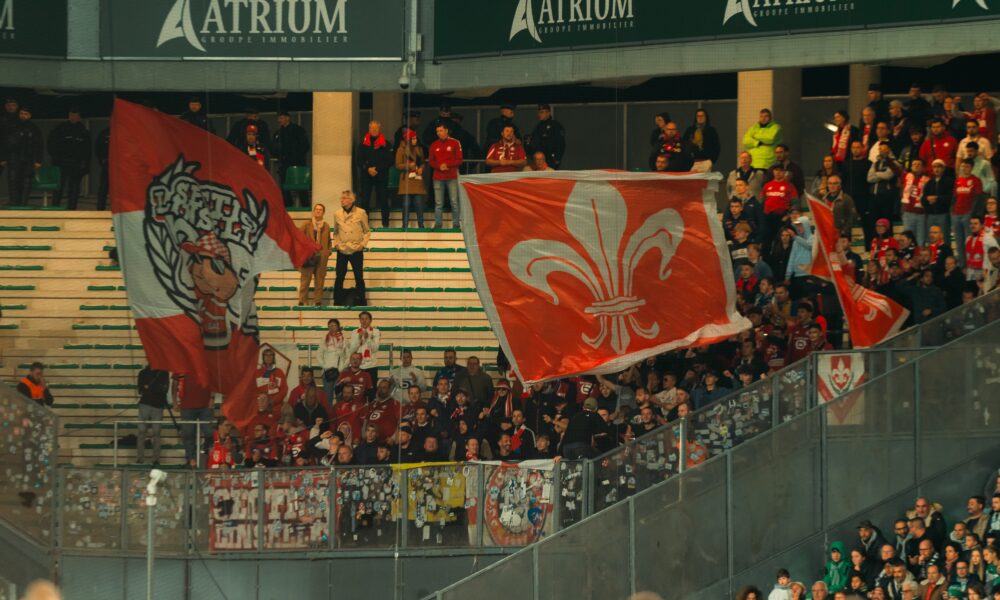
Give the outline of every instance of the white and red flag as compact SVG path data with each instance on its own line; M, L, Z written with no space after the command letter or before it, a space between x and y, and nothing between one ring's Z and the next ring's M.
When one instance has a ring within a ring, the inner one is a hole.
M462 225L474 280L490 323L521 382L527 383L585 373L605 373L623 369L635 362L671 349L715 343L751 326L736 310L732 265L714 203L718 174L669 174L602 171L559 171L479 175L461 177Z
M816 228L813 251L813 261L810 267L810 274L833 282L844 313L853 348L866 348L877 344L898 331L909 315L909 311L884 295L859 285L854 278L846 275L844 269L847 264L840 252L836 252L836 244L840 236L833 223L832 210L823 202L811 196L807 197Z
M111 123L110 170L111 206L121 268L136 326L151 367L187 375L211 390L227 395L223 407L226 416L241 426L249 421L256 409L254 375L259 345L254 293L259 273L298 266L317 251L316 245L297 229L285 211L279 188L265 169L222 139L172 116L116 99Z

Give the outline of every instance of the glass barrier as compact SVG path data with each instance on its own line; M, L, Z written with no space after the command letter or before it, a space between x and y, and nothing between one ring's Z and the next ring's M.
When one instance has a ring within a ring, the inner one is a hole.
M551 534L556 528L555 518L553 514L555 501L554 464L550 461L542 461L548 464L542 468L524 465L483 464L484 490L482 511L484 532L482 542L484 546L525 546Z
M182 471L170 471L164 480L159 483L155 513L154 543L158 554L168 553L179 554L186 552L188 545L187 532L188 507L190 506L189 491L192 478L191 473ZM148 532L148 512L146 487L149 481L149 471L139 470L124 470L126 545L127 549L137 553L146 551Z
M457 463L446 465L430 465L404 469L406 484L406 547L448 546L478 546L475 505L469 514L467 496L478 497L478 482L481 471L481 465L467 467Z
M659 427L652 432L625 444L593 462L593 512L599 511L652 486L678 473L680 469L679 451L680 423L676 422ZM689 457L688 464L695 464L707 458L707 451L696 440L688 450L693 457Z
M674 597L704 597L707 589L733 593L734 573L747 572L802 543L821 540L821 532L867 511L894 494L898 494L996 444L1000 422L989 416L1000 399L1000 323L994 322L943 347L920 354L886 360L897 368L874 377L740 444L729 453L669 479L666 484L632 494L576 526L560 532L500 563L509 572L516 565L534 564L537 587L527 591L535 597L626 598L631 589L647 589ZM490 568L482 581L477 575L439 592L436 598L467 598L487 581L495 583L500 569ZM603 458L615 476L633 465L634 443ZM797 398L802 371L795 370L777 386L790 385L792 399ZM611 478L595 463L596 490ZM638 442L660 439L659 431ZM863 472L865 485L857 485Z
M122 546L123 501L122 470L74 468L63 470L60 488L60 546L65 549L86 550L119 550Z
M397 527L401 511L401 491L402 485L400 472L390 467L368 467L348 468L342 467L335 469L334 527L337 548L386 548L401 544Z
M563 529L581 520L586 512L587 492L590 488L587 482L592 481L589 472L589 463L585 460L562 460L557 466L559 493L556 504L558 514L556 529Z
M307 550L328 549L331 541L329 517L330 511L330 484L331 474L329 469L318 469L282 470L262 470L264 477L264 537L263 550Z
M52 541L55 465L57 454L57 417L49 410L23 397L12 388L0 384L0 474L0 493L4 499L0 504L0 519L38 541L48 546Z
M218 553L260 550L261 525L259 521L262 473L258 470L242 471L223 471L198 472L196 480L194 511L195 515L195 546L199 551Z

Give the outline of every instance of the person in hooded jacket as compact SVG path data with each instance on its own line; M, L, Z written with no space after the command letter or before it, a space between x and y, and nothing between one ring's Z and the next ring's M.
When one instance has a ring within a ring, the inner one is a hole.
M711 125L709 115L705 109L698 109L695 114L694 123L687 128L683 136L693 163L691 169L695 172L710 172L718 158L721 151L719 136L715 128Z
M835 593L847 587L849 580L849 574L851 570L851 563L845 558L844 546L843 542L835 541L831 543L829 554L830 558L826 565L825 574L823 580L826 584L831 594Z
M808 217L803 215L794 220L794 236L790 255L785 273L786 279L790 281L790 290L793 300L809 295L810 291L809 279L810 275L808 270L812 260L812 247L813 243L811 222Z

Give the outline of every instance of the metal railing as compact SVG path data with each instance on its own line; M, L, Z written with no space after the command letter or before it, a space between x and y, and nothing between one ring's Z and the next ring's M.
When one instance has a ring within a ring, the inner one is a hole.
M195 442L199 450L198 454L199 467L204 466L200 464L204 454L200 450L204 444L201 433L202 427L206 425L206 429L211 430L213 422L209 420L175 420L171 419L167 420L134 420L130 419L126 420L113 420L113 442L112 440L113 453L112 464L113 468L118 468L120 442L119 433L121 425L134 425L136 429L147 426L156 425L173 425L177 426L186 425L195 425ZM161 433L154 434L150 433L150 439L155 440ZM137 435L137 445L144 442L140 442Z
M569 597L586 599L624 597L643 589L685 598L731 596L736 585L736 575L926 479L996 443L1000 425L989 416L1000 408L1000 323L994 322L892 369L829 402L810 408L727 452L622 501L429 597L441 600L475 597L477 591L513 586L526 598ZM864 486L857 485L863 473Z

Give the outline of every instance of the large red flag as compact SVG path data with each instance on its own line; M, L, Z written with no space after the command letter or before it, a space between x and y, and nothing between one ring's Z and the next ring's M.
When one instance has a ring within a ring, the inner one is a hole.
M825 203L811 196L807 196L816 227L816 233L813 251L813 262L810 269L812 275L833 281L844 312L853 347L864 348L872 346L895 334L909 315L909 311L886 296L857 284L855 280L844 273L841 254L835 251L838 233L834 226L832 211Z
M191 376L202 385L227 396L223 406L226 416L242 427L256 411L254 375L259 345L254 293L259 273L301 265L318 248L296 228L284 209L279 188L266 170L222 139L174 117L117 99L112 117L110 156L111 205L121 266L138 332L151 367Z
M715 190L719 176L706 174L674 175L596 171L562 171L468 176L461 179L462 225L475 283L489 320L518 377L527 383L577 374L620 370L637 361L676 348L707 344L733 335L751 326L735 309L735 291L730 258L715 210Z

